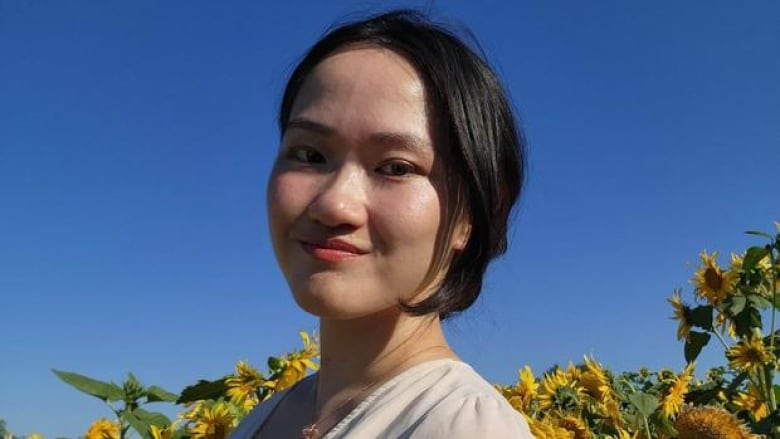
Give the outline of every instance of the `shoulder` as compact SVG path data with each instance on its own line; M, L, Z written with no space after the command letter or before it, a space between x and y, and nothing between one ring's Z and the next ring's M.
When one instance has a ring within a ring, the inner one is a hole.
M411 437L420 438L432 437L463 438L489 438L502 439L533 438L527 423L520 413L515 411L505 403L489 395L473 395L468 397L454 398L432 409L421 421Z
M267 422L273 415L275 411L292 393L297 388L313 385L313 375L310 375L297 383L292 387L280 392L276 393L269 399L259 404L244 417L230 435L230 439L248 439L256 436L264 427Z
M522 415L513 409L503 397L486 381L465 363L452 363L444 375L438 390L444 392L442 398L420 420L411 437L431 437L468 438L480 437L501 439L506 438L533 438L526 421Z

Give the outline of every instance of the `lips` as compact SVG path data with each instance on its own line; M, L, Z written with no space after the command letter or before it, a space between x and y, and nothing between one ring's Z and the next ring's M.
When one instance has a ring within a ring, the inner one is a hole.
M336 262L345 261L356 258L369 252L364 250L341 239L335 238L328 238L326 239L302 239L300 242L304 250L315 259L326 262Z

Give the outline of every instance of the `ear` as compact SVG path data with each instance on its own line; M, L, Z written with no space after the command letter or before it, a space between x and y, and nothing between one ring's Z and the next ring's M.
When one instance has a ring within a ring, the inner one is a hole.
M464 214L464 218L460 219L456 225L453 231L452 240L452 249L459 251L463 250L468 243L471 231L471 222Z

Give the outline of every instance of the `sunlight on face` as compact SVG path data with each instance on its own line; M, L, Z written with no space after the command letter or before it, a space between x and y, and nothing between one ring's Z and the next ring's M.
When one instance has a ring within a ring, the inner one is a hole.
M361 48L339 52L327 58L315 68L303 84L293 106L268 188L269 223L276 257L299 305L315 315L331 318L356 318L383 311L395 312L399 300L408 300L418 293L431 265L442 213L440 197L441 169L436 159L428 122L423 82L410 64L402 57L392 51L376 48Z

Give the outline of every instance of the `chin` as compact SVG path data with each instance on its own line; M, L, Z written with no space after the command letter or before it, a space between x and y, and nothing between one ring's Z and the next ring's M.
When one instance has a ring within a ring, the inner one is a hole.
M318 292L294 290L293 293L294 299L300 308L308 313L323 319L340 320L349 320L361 318L379 314L392 313L400 313L401 311L395 303L351 303L338 293L332 292ZM354 299L357 297L351 297L347 299Z

